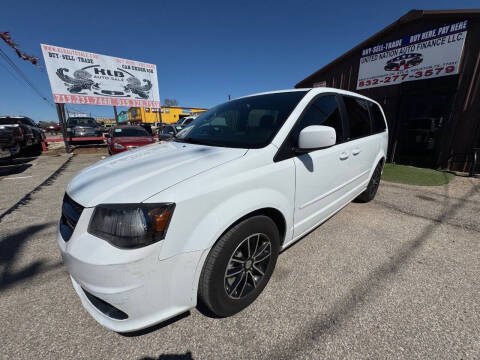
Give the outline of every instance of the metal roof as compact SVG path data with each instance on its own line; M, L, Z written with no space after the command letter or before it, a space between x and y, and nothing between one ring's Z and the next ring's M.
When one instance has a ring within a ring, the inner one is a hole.
M304 83L309 81L322 72L335 65L356 52L364 48L369 44L378 39L399 26L425 17L444 16L454 15L459 17L463 16L474 17L480 17L480 9L455 9L451 10L411 10L394 22L370 37L342 55L320 69L296 84L295 87L304 87Z

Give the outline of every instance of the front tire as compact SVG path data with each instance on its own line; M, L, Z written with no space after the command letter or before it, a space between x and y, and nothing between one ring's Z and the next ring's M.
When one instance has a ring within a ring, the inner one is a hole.
M199 306L205 306L214 316L223 317L234 315L248 306L256 299L266 286L274 270L280 247L280 237L278 228L272 219L266 216L261 215L249 218L240 222L225 233L212 248L205 262L199 281Z
M383 161L380 161L377 165L373 173L369 183L366 190L355 199L359 201L364 203L369 202L374 199L374 198L376 194L380 183L383 166Z

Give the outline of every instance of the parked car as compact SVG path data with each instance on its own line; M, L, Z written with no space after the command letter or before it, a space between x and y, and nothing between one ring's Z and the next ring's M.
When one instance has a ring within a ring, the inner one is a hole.
M158 136L159 140L164 141L172 140L177 134L180 131L184 128L183 126L174 124L165 124L165 125L159 128L158 131Z
M153 132L151 124L145 123L139 123L138 125L147 131L149 135L153 136L154 134L154 132Z
M21 138L18 133L19 132L18 128L11 128L0 125L0 160L6 160L10 159L19 153L21 149L20 140Z
M100 124L96 122L94 118L90 117L70 117L67 121L67 137L97 137L102 136L103 128Z
M205 112L172 141L147 147L106 159L80 172L67 186L58 235L58 243L74 287L87 311L102 325L119 332L139 330L196 307L198 301L214 315L224 317L237 313L254 301L266 286L273 272L279 252L304 236L356 198L364 202L372 200L376 193L387 151L388 133L383 111L378 103L355 93L329 88L314 88L256 94L227 102ZM321 271L313 265L310 271Z
M116 124L106 123L105 123L101 125L101 129L103 133L109 132L112 127L116 126Z
M19 140L21 148L26 148L31 146L35 146L41 148L41 142L45 140L45 135L42 129L31 119L27 117L19 116L0 116L0 125L6 127L15 128L19 131L15 131Z
M155 142L154 138L142 127L138 126L124 125L116 126L111 128L107 136L107 141L108 151L110 155L133 149L139 147L143 146L148 145Z
M44 128L45 132L49 132L51 134L56 134L60 132L61 132L61 126L57 124L55 125L49 125Z

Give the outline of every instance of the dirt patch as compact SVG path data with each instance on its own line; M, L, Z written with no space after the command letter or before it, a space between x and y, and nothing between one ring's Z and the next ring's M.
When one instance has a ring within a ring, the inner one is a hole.
M108 155L108 151L106 146L104 145L100 145L98 146L89 146L75 147L72 149L72 153L77 154L103 154Z
M106 145L90 145L86 146L70 146L71 153L76 154L103 154L108 155L108 151ZM50 148L50 145L47 151L41 155L52 156L56 156L61 155L66 153L63 143L61 147Z

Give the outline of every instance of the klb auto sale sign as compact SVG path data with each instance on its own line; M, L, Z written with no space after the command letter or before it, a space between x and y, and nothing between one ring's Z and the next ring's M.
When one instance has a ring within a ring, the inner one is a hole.
M101 105L160 108L160 102L156 66L152 64L81 51L49 45L41 44L42 50L55 103L69 103L91 105Z
M404 81L412 81L457 74L465 40L467 34L468 20L446 25L420 33L407 36L401 39L391 41L368 48L363 49L360 61L357 89L361 89L398 84Z

